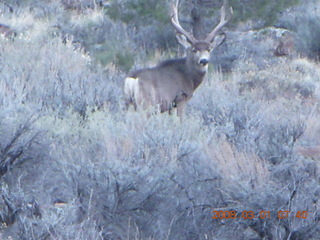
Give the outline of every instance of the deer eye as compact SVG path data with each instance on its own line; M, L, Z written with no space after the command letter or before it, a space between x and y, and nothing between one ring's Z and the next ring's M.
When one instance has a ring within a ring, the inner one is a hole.
M195 54L197 51L194 47L192 50Z

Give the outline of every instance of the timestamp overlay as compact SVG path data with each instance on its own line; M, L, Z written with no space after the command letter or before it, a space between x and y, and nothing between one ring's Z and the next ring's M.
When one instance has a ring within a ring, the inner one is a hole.
M213 210L212 213L212 219L272 219L270 218L285 219L293 218L302 219L307 219L309 214L308 211L303 210L299 211L275 211L277 212L271 211L262 210L258 211L249 211L251 210L245 211L247 210L241 211L236 211L232 210L228 211L227 210L221 211Z

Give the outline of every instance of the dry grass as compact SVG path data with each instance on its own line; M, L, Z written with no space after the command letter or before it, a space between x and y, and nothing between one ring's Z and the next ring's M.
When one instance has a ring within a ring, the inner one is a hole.
M253 153L247 153L238 151L238 150L225 140L221 140L217 143L205 146L205 151L210 157L216 166L222 178L227 185L238 185L250 187L255 188L263 188L264 185L270 181L270 174L265 160L261 159Z

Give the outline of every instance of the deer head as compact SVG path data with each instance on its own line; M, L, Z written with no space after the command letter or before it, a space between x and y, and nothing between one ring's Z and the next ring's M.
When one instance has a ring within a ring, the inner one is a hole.
M227 0L224 0L224 3L221 9L221 16L219 24L209 33L205 39L200 40L195 38L192 33L187 31L180 25L178 17L178 10L179 0L174 3L174 1L171 8L171 22L177 32L176 37L177 41L187 50L187 57L188 61L195 66L199 71L203 72L207 72L208 65L210 58L210 54L213 49L222 44L225 39L225 35L218 35L219 32L226 24L230 20L233 13L232 7L228 7Z

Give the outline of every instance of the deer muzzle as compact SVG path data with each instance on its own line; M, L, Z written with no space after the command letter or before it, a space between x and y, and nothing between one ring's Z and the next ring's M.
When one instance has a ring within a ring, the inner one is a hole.
M199 64L203 66L206 66L209 62L209 60L207 59L200 59Z

